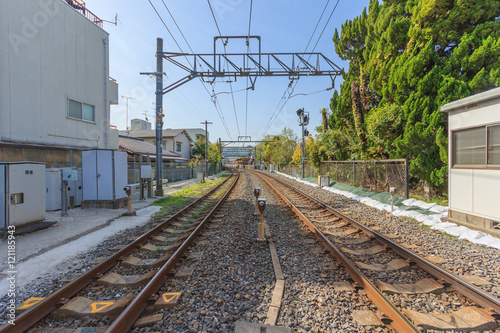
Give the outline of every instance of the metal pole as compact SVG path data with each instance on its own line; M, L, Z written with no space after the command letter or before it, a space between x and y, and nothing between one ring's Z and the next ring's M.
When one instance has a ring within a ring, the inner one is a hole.
M409 175L408 160L406 157L405 160L405 195L406 199L409 199Z
M305 178L305 143L304 134L305 136L304 129L304 123L302 119L301 118L302 130L302 152L301 150L302 156L302 178Z
M156 58L157 56L156 85L156 187L155 196L163 196L162 167L162 131L163 123L162 119L163 115L162 111L163 91L163 45L163 38L157 38L157 51Z
M208 124L212 124L212 122L208 122L207 119L205 122L201 122L201 124L205 124L205 177L208 177L208 133L207 128Z
M69 216L67 211L68 209L68 195L67 197L68 191L68 185L67 181L63 179L63 172L62 170L60 171L61 175L61 217Z
M148 191L147 189L148 194L148 198L152 198L153 196L152 179L150 178L148 178L147 183ZM150 156L151 155L147 154L147 165L150 166L151 166Z

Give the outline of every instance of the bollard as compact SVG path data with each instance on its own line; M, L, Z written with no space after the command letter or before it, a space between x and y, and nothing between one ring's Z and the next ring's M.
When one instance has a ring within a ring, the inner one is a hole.
M396 187L390 187L389 192L390 192L391 208L391 214L393 211L393 195L394 197Z
M68 216L68 181L66 180L62 180L61 194L61 217L64 217Z
M258 200L258 199L260 195L260 190L262 189L258 188L255 188L254 190L255 200L256 198L255 206L255 210L254 215L259 215Z
M124 189L127 195L127 213L123 214L126 216L136 216L136 212L132 212L131 201L131 186L125 186ZM142 186L141 187L142 189Z
M264 198L259 198L258 201L258 208L260 213L260 217L258 225L258 241L265 241L265 234L263 216L266 205L266 199Z

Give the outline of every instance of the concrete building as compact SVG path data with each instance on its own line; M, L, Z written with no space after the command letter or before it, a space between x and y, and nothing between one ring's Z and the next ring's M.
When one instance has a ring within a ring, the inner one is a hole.
M171 151L180 154L184 159L189 160L191 157L191 148L194 142L190 135L183 129L163 129L163 150L167 151ZM127 136L144 139L144 141L155 145L156 141L156 130L128 130L126 131L120 131L120 135Z
M152 129L152 125L150 122L140 119L139 119L136 118L131 120L131 128L130 128L132 131L137 130L150 130Z
M109 35L102 28L102 21L85 7L85 2L78 0L2 0L0 4L0 161L18 161L23 160L47 162L47 167L56 167L59 162L81 161L81 149L118 149L118 132L109 128L109 104L118 104L118 84L109 77Z
M499 203L500 189L500 88L496 88L449 103L441 107L441 111L448 114L449 132L449 214L448 220L465 225L469 224L481 229L487 230L500 229L500 207Z
M194 142L201 138L205 138L205 130L201 128L188 128L184 130L190 135ZM213 138L212 141L214 141Z

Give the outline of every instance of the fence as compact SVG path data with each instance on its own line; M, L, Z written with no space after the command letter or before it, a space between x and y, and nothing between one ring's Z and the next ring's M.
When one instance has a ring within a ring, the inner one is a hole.
M395 193L402 196L409 198L409 188L408 161L405 159L391 159L389 160L371 160L349 161L324 161L320 163L319 172L321 176L329 176L331 180L370 190L374 190L379 192L388 191L390 187L395 187Z
M203 164L177 163L164 163L162 175L163 179L168 179L169 182L172 182L196 178L199 172L204 173L205 171L205 165ZM131 184L140 183L140 163L136 162L128 162L128 183ZM217 173L221 171L220 164L208 164L208 174L209 176ZM156 175L156 165L152 162L153 175ZM152 178L155 179L156 177Z
M280 166L278 171L295 177L299 177L302 178L302 165L287 165L285 166ZM316 177L319 175L318 172L312 165L306 164L304 167L304 173L305 177Z
M368 160L346 161L322 161L318 170L311 165L306 164L304 168L305 177L328 176L333 181L380 192L389 191L389 187L395 187L395 193L402 196L409 198L409 191L408 162L404 159L391 159L387 160ZM287 165L279 168L280 172L297 177L302 177L302 165Z

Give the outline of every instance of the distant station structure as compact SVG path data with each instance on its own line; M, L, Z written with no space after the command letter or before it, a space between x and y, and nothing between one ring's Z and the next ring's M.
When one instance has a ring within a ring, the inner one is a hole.
M449 221L461 224L469 224L488 231L496 228L500 234L500 209L498 203L498 199L500 192L500 88L496 88L449 103L441 107L441 111L448 114L449 132Z

